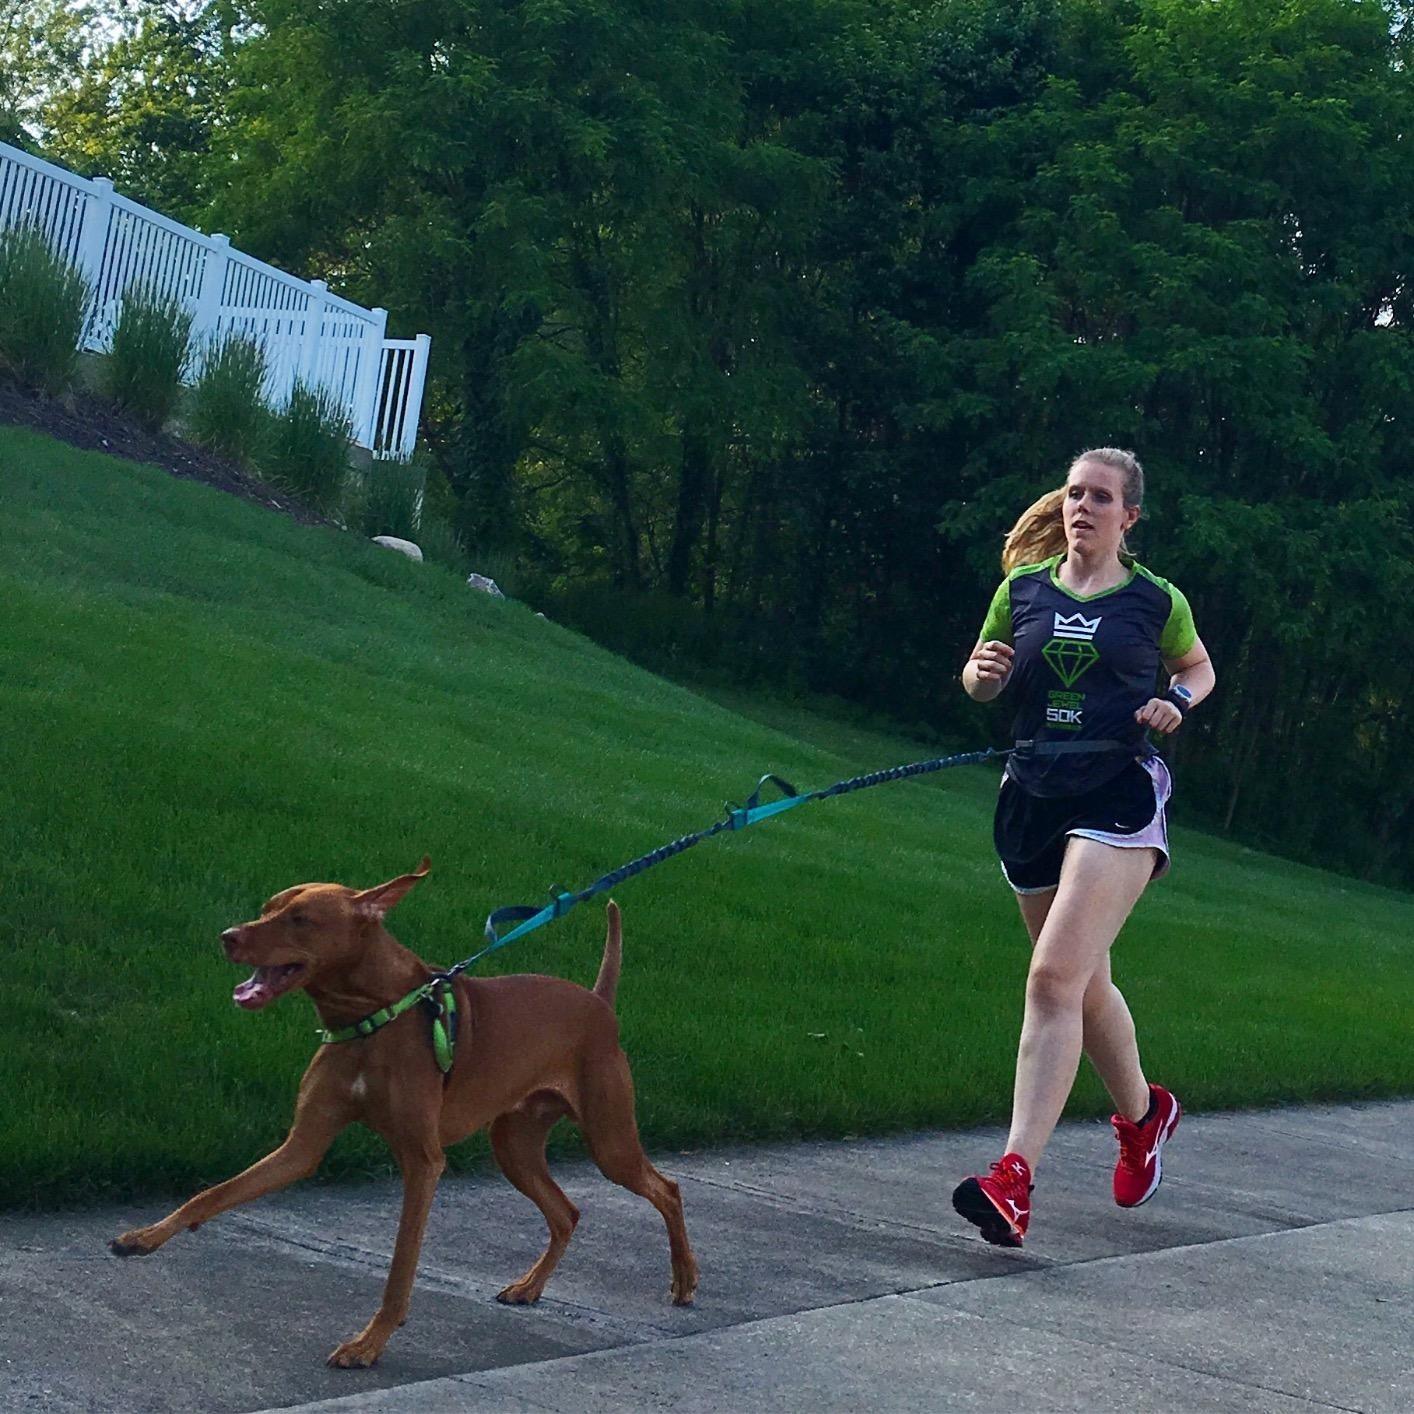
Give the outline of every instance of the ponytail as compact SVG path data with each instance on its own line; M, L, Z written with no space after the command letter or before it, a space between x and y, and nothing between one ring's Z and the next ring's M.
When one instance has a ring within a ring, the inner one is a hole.
M1025 510L1005 538L1001 559L1003 573L1008 575L1021 566L1037 564L1063 552L1067 548L1062 513L1065 491L1063 487L1046 493Z

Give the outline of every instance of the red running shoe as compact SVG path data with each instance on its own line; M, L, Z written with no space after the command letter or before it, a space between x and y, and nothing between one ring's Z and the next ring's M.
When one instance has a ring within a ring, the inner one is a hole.
M1120 1147L1120 1153L1113 1180L1114 1199L1119 1206L1129 1208L1141 1205L1155 1193L1162 1179L1162 1150L1177 1128L1182 1114L1181 1106L1175 1097L1161 1086L1151 1085L1151 1113L1144 1122L1136 1123L1117 1113L1111 1118Z
M992 1165L989 1176L978 1175L967 1178L953 1191L952 1202L956 1211L979 1228L984 1240L994 1245L1021 1248L1028 1225L1031 1207L1030 1194L1032 1188L1030 1166L1019 1154L1009 1153Z

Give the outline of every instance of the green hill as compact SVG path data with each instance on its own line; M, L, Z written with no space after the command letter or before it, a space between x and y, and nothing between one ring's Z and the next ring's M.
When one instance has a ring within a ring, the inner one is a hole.
M553 884L572 888L715 817L768 769L810 786L932 753L908 742L753 703L737 712L647 674L523 608L470 592L456 577L327 529L305 528L204 486L0 427L0 497L7 531L0 575L0 939L4 960L0 1203L47 1203L188 1186L226 1176L280 1139L313 1041L314 1012L300 996L253 1017L229 1003L240 972L222 958L217 935L283 886L316 878L369 886L432 855L433 873L392 917L393 931L427 959L448 964L472 952L493 906L541 900ZM1027 949L989 846L994 771L970 767L810 806L741 835L725 835L621 887L627 953L619 1005L650 1147L998 1120L1007 1111ZM1174 874L1144 899L1114 958L1154 1073L1196 1108L1414 1092L1414 901L1179 831ZM594 902L498 954L491 964L593 980L602 944L603 912ZM380 1143L360 1133L338 1143L325 1172L352 1173L383 1163ZM1088 1073L1073 1101L1076 1114L1108 1110Z

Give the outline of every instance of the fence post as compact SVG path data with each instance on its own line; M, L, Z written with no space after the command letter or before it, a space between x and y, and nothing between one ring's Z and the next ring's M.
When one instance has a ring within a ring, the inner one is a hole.
M318 385L318 372L325 307L324 296L327 290L327 282L317 279L309 282L311 293L307 307L303 346L301 354L299 376L307 388L313 388Z
M354 394L354 439L356 443L376 453L374 443L377 427L377 414L383 341L386 334L387 310L381 307L374 307L360 347L359 358L359 371Z
M429 359L431 338L429 334L421 333L416 336L413 361L402 419L402 434L397 454L410 458L415 448Z
M205 249L201 280L193 312L193 344L200 349L203 361L210 347L219 318L229 257L229 237L220 233L210 236Z
M93 331L98 321L99 312L104 303L104 268L113 201L113 182L107 177L96 177L86 185L82 230L76 253L76 264L89 283L90 301L80 347L93 347Z

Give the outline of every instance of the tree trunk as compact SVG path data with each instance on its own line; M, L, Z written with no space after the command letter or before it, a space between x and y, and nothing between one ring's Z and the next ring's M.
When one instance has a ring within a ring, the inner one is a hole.
M680 438L680 462L677 503L673 535L667 563L667 583L670 594L679 598L687 596L694 551L701 534L711 472L707 439L698 425L688 425Z

